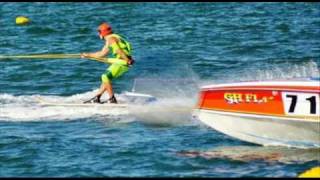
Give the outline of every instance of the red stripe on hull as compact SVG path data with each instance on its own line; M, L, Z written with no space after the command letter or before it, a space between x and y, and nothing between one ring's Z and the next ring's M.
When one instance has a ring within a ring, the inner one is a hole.
M198 108L203 109L220 109L226 111L231 111L235 112L235 111L252 113L259 114L280 115L284 115L284 110L280 91L260 90L209 90L205 91L201 91L199 100L198 104Z

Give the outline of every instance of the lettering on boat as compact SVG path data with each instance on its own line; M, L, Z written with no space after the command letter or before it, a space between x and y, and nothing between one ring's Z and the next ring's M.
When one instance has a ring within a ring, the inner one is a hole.
M224 99L228 102L226 103L232 104L247 103L266 103L270 101L274 100L274 96L259 96L258 94L252 93L231 93L227 92L225 93L224 94Z

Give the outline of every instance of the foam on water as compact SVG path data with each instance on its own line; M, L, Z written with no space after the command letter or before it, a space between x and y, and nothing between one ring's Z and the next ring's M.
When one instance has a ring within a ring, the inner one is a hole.
M39 103L38 98L40 98L47 102L58 102L60 103L81 102L89 97L92 97L97 90L91 91L66 97L62 96L47 95L28 95L16 96L9 94L0 94L0 121L36 121L59 120L71 120L90 117L103 118L114 117L128 114L128 111L125 109L110 109L106 110L99 107L77 107L49 106L43 106Z
M286 79L294 78L309 77L319 77L320 75L320 70L316 62L312 60L309 61L299 65L290 63L284 63L283 65L279 66L275 65L270 67L263 70L259 69L260 70L249 71L244 74L240 79L241 81L250 80L257 80L261 81L265 80Z
M40 103L39 99L45 102L56 103L80 103L95 95L98 89L83 93L69 96L47 95L23 95L17 96L5 93L0 95L0 121L64 121L88 118L101 120L110 119L120 119L126 121L129 119L134 120L138 120L144 123L156 125L172 125L189 123L191 119L191 112L194 105L195 99L193 98L172 97L168 98L158 97L156 100L149 103L142 103L138 100L132 101L126 96L126 93L116 94L118 102L127 103L129 108L120 108L106 109L106 107L100 106L91 106L93 107L83 106L72 107L66 106L45 106ZM102 98L102 102L108 98L106 92Z
M157 100L149 104L130 106L129 110L133 117L134 117L141 122L152 125L163 126L170 125L184 125L193 124L194 122L192 118L192 109L194 108L197 98L198 89L197 78L193 76L189 77L181 78L173 78L169 77L163 78L139 78L135 80L135 85L133 89L138 90L136 91L141 92L155 96Z
M152 103L147 105L130 106L130 111L133 116L140 121L147 124L158 125L184 125L188 124L192 122L191 115L192 110L194 106L194 102L193 99L170 98L170 99L162 98Z
M243 68L243 70L233 74L229 74L215 79L203 80L199 82L199 86L202 86L210 84L229 83L244 81L256 81L273 80L297 78L316 77L320 77L320 73L319 64L313 60L308 61L301 64L293 64L289 62L280 65L276 64L270 65L267 67L257 69L252 67L248 68Z

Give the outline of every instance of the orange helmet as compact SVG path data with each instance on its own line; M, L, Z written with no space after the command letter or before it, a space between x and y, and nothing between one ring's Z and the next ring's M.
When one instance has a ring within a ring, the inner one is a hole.
M103 37L107 35L112 33L112 29L110 25L109 24L104 22L104 23L101 24L98 28L99 35L103 36Z

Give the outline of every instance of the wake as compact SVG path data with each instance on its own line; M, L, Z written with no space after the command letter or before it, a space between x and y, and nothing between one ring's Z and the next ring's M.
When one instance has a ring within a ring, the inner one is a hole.
M48 102L70 103L71 102L82 102L83 100L93 96L97 90L93 90L88 92L65 97L66 96L46 95L26 95L16 96L9 94L0 94L0 121L46 121L55 120L53 121L62 120L72 120L86 118L111 118L128 115L128 109L100 109L103 107L92 106L94 107L81 107L73 108L61 106L43 106L39 103L38 99L40 98Z
M27 122L28 121L68 121L82 119L123 121L127 122L138 121L144 123L158 126L167 125L178 125L190 123L192 118L192 111L195 102L194 99L179 97L156 97L146 94L141 94L144 96L136 96L140 94L138 93L124 92L116 95L119 104L127 105L127 107L110 107L105 104L100 105L98 104L86 104L82 107L82 102L95 95L98 89L83 93L69 96L49 95L23 95L17 96L10 94L0 94L0 121L18 122L21 121ZM107 95L105 94L100 98L103 102L108 99ZM46 105L46 103L52 104L54 105ZM66 104L71 104L70 106L66 106ZM75 102L75 106L72 105Z

